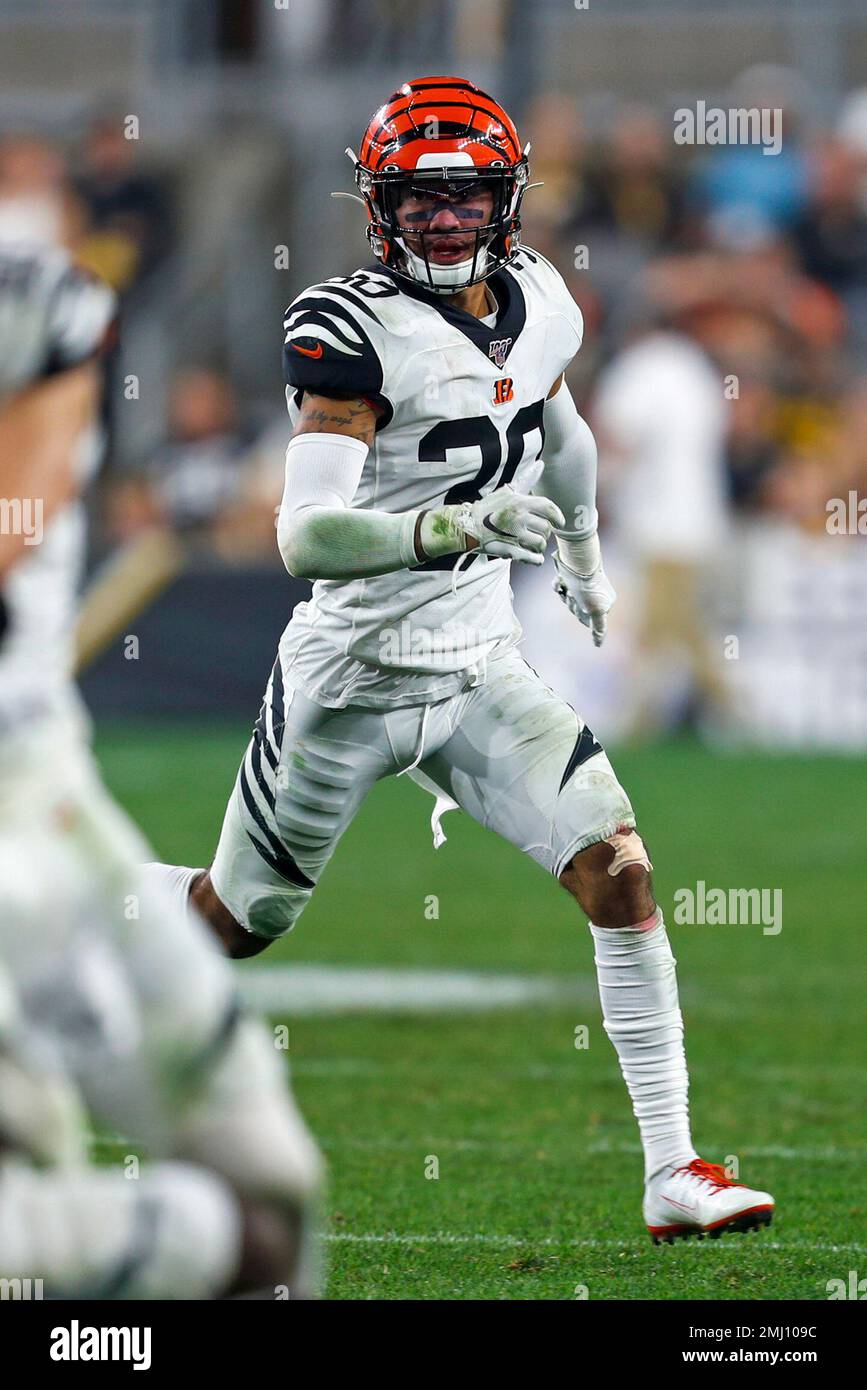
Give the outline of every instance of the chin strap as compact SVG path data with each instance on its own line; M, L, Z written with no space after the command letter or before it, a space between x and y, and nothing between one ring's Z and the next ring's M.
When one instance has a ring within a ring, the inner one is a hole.
M417 282L434 293L448 295L456 293L467 286L459 280L459 276L468 272L474 265L473 257L449 267L438 267L429 263L408 248L402 238L395 238L396 243L401 249L406 258L409 271ZM488 245L481 247L475 259L476 280L486 272L488 260ZM435 278L437 270L453 275L458 282L439 281Z

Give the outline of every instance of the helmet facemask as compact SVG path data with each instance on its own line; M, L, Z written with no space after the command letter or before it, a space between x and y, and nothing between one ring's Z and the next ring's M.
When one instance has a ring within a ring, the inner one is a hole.
M413 172L387 168L376 176L363 169L357 170L358 184L374 214L367 232L375 254L397 274L438 294L452 295L487 278L514 257L518 247L520 235L519 210L528 175L526 157L515 166L435 167ZM450 240L461 250L454 257L447 255ZM452 215L446 219L437 214L446 207Z

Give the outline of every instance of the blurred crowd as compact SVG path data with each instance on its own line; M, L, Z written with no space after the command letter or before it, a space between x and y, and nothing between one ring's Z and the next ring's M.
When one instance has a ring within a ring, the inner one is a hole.
M159 263L172 241L170 190L164 178L139 169L137 137L130 118L114 111L99 114L90 124L78 149L71 154L55 142L32 133L13 133L0 140L0 238L25 239L72 248L77 260L109 282L121 296L129 294Z
M274 497L280 495L286 418L277 401L264 429L256 411L247 411L220 351L170 363L157 447L118 467L117 431L123 428L121 401L135 398L136 387L120 374L117 355L108 361L105 467L96 510L97 544L113 546L154 525L166 524L201 542L201 553L232 561L271 559L274 551ZM76 148L28 131L0 138L0 240L20 240L65 247L79 263L111 285L118 298L120 337L147 319L156 298L173 294L168 269L180 241L177 211L178 170L142 159L133 117L108 109L95 116Z
M731 104L782 110L782 150L767 156L758 145L683 147L673 141L670 114L620 103L589 127L578 101L566 94L542 94L523 115L522 128L533 141L532 176L544 183L525 198L525 241L546 253L565 275L586 319L585 347L572 368L572 387L598 431L607 465L602 499L615 526L632 509L633 525L664 538L679 531L684 510L693 510L693 546L702 549L714 506L725 515L771 514L809 532L824 529L827 499L867 488L867 90L850 95L831 126L807 120L805 95L796 76L785 69L756 68L738 78L728 96ZM0 236L23 234L61 242L118 290L124 316L134 319L142 285L159 291L159 275L179 236L175 199L182 170L152 166L121 113L100 112L72 152L35 135L10 135L0 143ZM281 400L267 419L247 410L228 364L208 355L177 363L163 403L163 442L109 479L105 521L116 537L161 517L194 532L206 531L221 553L257 551L279 482ZM346 265L322 266L323 273L342 273L367 259L361 237L346 249ZM668 393L672 398L664 444L653 405ZM709 368L724 382L723 400L706 388ZM661 446L679 459L675 468L653 461Z
M762 67L747 71L734 85L726 104L782 111L782 151L769 156L757 145L691 147L674 145L670 118L646 108L620 107L599 135L586 132L575 102L546 94L529 114L526 126L534 132L534 174L545 186L528 194L527 239L563 268L587 321L586 347L575 363L574 383L592 417L597 402L602 437L635 431L637 404L621 402L630 361L655 364L657 377L686 372L687 357L700 376L702 357L723 381L725 410L708 403L705 456L719 437L721 503L730 514L773 514L809 531L824 531L827 499L867 488L867 442L863 428L867 406L867 90L850 95L832 128L807 123L801 84L789 71Z
M621 592L614 642L600 670L552 669L548 653L565 642L537 584L522 615L531 659L610 726L612 708L621 713L624 732L641 733L688 723L716 736L739 720L774 740L788 720L800 743L838 739L842 705L863 683L863 667L852 668L852 634L861 592L850 572L851 601L844 601L840 579L854 550L828 538L828 501L867 493L867 90L851 93L829 124L810 121L808 93L792 71L764 66L744 71L718 105L780 111L781 152L765 155L760 145L677 145L669 112L622 104L589 129L576 102L556 94L541 95L524 123L534 142L533 177L545 182L527 194L526 238L562 269L586 319L585 345L571 369L569 382L600 443L600 519ZM837 719L813 703L816 662L827 667ZM824 622L823 656L804 648L803 636ZM861 699L847 736L863 742L865 710ZM833 616L817 596L834 592Z

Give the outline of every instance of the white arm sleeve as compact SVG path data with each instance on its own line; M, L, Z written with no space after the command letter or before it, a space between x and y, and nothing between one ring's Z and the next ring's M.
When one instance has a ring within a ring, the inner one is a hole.
M555 502L567 520L564 534L575 537L585 537L596 530L598 519L596 506L597 447L590 428L578 413L565 380L555 395L545 400L543 411L545 438L542 454L544 470L534 490Z
M418 564L413 542L417 511L395 514L351 507L369 449L363 441L348 435L312 432L293 437L287 449L284 493L278 519L278 547L289 573L309 579L345 579L383 574Z
M542 455L545 468L534 490L555 502L566 517L567 525L563 531L554 531L560 557L569 568L580 574L590 574L600 563L599 545L596 535L598 520L596 504L597 448L592 431L577 411L567 384L563 381L554 396L546 399L543 409L545 439Z

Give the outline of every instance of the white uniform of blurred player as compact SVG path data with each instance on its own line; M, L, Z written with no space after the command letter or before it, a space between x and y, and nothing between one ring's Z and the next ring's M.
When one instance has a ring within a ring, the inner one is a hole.
M198 906L232 955L253 955L295 923L346 825L378 778L407 771L436 795L435 834L442 809L457 805L531 856L573 894L591 918L606 1029L617 1050L641 1132L645 1155L645 1220L654 1238L742 1228L770 1220L772 1198L731 1183L722 1170L699 1159L690 1138L683 1033L672 956L631 805L599 743L571 706L549 689L520 657L509 583L510 560L541 564L552 529L557 541L555 589L600 645L614 594L601 565L595 504L596 452L592 434L576 412L562 374L581 345L583 320L559 273L541 254L519 247L520 207L529 167L511 119L492 98L464 79L437 76L406 83L373 115L354 164L377 264L304 290L286 313L284 363L293 433L277 536L288 569L315 581L312 601L298 606L285 632L209 872L152 869Z
M0 1278L41 1278L46 1296L137 1297L207 1297L230 1291L312 1288L308 1211L319 1177L319 1156L288 1095L280 1057L263 1027L240 1013L230 972L203 925L157 892L141 899L138 867L148 848L100 784L87 744L87 723L69 675L76 592L83 547L83 514L78 496L92 455L99 373L94 361L114 316L111 292L74 268L60 251L0 244L0 490L4 509L0 531ZM126 1169L92 1167L88 1151L91 1116L127 1137ZM137 1169L140 1143L157 1162Z
M712 657L707 611L712 567L723 551L726 517L723 455L727 416L719 375L699 346L671 328L652 330L617 355L598 381L593 415L602 437L602 463L606 478L606 509L612 532L639 572L643 594L643 609L634 679L635 728L663 727L673 708L699 704L703 719L721 708L724 697L722 675Z

